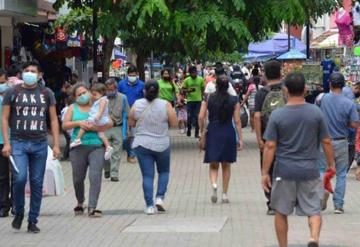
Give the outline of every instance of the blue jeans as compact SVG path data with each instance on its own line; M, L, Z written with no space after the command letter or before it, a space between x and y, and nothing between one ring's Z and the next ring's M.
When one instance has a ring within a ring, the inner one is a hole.
M30 205L30 209L28 221L30 222L37 223L37 219L39 215L41 206L43 185L48 149L48 145L47 140L27 141L13 140L11 141L12 155L15 163L12 167L12 188L15 211L16 215L24 215L25 197L25 187L28 175L29 177L31 192Z
M336 179L336 184L333 196L333 199L335 208L343 208L346 186L346 178L349 159L348 144L347 140L341 140L337 141L332 141L332 144L334 152L335 159ZM321 157L319 161L320 170L321 178L325 172L327 166L327 162L323 150L321 153Z
M140 146L134 149L134 150L139 162L142 175L143 179L143 187L144 197L147 207L154 206L153 193L154 187L155 165L156 164L158 175L158 184L157 189L156 198L164 199L165 194L167 190L167 186L169 181L170 165L170 147L162 152L156 152L145 148Z
M187 105L188 120L187 125L188 129L188 133L192 134L191 133L192 126L195 126L195 135L196 137L199 133L198 116L200 111L201 105L201 101L198 102L188 102Z

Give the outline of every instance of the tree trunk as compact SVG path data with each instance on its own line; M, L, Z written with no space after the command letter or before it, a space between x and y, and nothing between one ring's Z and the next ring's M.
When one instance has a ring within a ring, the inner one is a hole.
M117 35L115 34L114 33L111 37L107 37L103 46L103 54L102 73L102 77L104 83L109 77L109 73L111 62L111 58L114 47L114 43Z
M140 52L137 52L137 55L136 62L139 75L139 78L143 81L145 81L145 65L146 55Z

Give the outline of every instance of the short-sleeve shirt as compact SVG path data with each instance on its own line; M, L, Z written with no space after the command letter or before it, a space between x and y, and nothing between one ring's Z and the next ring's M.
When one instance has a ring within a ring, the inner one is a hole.
M301 105L287 105L272 112L264 136L265 141L273 141L277 143L276 157L273 178L279 177L286 180L294 180L298 181L315 179L320 176L317 161L320 155L320 141L329 137L327 126L323 115L320 109L316 106L311 104L306 103Z
M48 88L39 86L31 89L22 87L22 85L18 85L6 91L3 98L3 106L10 106L10 113L9 124L11 132L10 138L13 140L47 140L47 116L50 106L54 106L56 102L53 92Z
M125 94L127 97L130 108L134 103L135 101L139 99L144 98L144 92L143 94L144 88L144 82L138 79L134 84L130 84L127 77L125 79L119 82L118 88L118 92Z
M257 112L261 112L263 104L267 95L270 91L272 89L278 88L282 88L283 84L284 83L280 82L279 83L260 88L257 92L255 96L255 106L254 111ZM263 135L264 134L266 127L263 123L261 127L261 131Z
M171 102L175 99L176 95L177 94L179 93L179 89L175 83L165 81L162 79L161 78L158 82L159 86L159 98L167 101Z
M196 91L187 93L187 102L198 102L202 101L202 92L204 91L205 87L205 83L203 78L199 76L197 76L194 80L191 76L187 78L186 78L183 83L183 88L188 89L196 89L194 90Z
M322 98L320 102L320 107L325 117L329 130L330 136L332 139L343 138L347 138L349 133L348 132L348 127L351 122L359 122L359 117L356 106L351 100L342 95L338 95L333 93L326 93Z

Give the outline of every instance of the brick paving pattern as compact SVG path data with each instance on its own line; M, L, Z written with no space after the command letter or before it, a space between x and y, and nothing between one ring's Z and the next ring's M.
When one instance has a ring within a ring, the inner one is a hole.
M260 185L259 155L254 135L245 129L245 150L239 153L237 164L233 165L229 194L230 204L211 204L210 199L211 190L208 178L208 167L202 163L203 153L199 153L194 138L188 138L174 134L172 141L172 158L170 183L165 204L168 211L165 215L147 216L143 214L144 204L141 186L140 172L137 165L128 164L124 157L120 170L120 183L113 183L108 180L103 180L102 189L99 202L99 209L103 210L104 216L99 219L91 219L86 216L74 217L72 210L76 203L71 180L71 170L68 162L63 162L63 169L65 176L67 191L66 195L62 197L45 197L43 202L39 226L42 230L40 234L34 235L26 233L26 221L20 232L15 232L10 226L12 217L0 219L0 247L42 247L123 246L135 247L166 246L178 247L247 246L277 246L273 223L273 217L266 215L265 200ZM324 222L321 237L321 246L334 247L346 246L353 247L360 246L359 230L360 226L360 183L356 182L353 169L347 179L347 189L345 209L346 213L342 215L334 215L331 203L324 215ZM162 233L140 233L122 232L138 219L143 219L149 217L166 219L191 218L218 218L227 217L227 221L221 231L217 233L176 233L172 232ZM290 217L289 242L291 247L306 245L309 236L306 218Z

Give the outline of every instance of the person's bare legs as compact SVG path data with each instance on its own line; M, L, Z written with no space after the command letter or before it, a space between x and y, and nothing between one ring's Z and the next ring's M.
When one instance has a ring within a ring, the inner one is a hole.
M78 132L77 136L74 141L71 142L69 147L72 148L74 148L80 145L81 145L81 139L86 132L84 129L80 128L79 132Z
M212 188L212 192L211 201L212 203L216 203L217 201L217 183L218 175L219 163L210 163L209 170L209 175Z
M227 195L229 184L230 179L231 175L231 167L230 163L221 163L222 169L222 179L223 189L222 202L225 203L229 203L229 199L228 199Z
M255 113L253 112L251 112L250 115L250 120L251 132L254 132L254 125L255 127L254 122L254 117Z
M278 241L279 247L287 247L287 241L288 225L288 221L287 216L276 212L275 217L275 225L276 233Z
M76 138L76 140L80 140L86 132L84 129L80 128L80 129Z
M105 133L103 132L98 132L98 135L101 140L104 144L106 149L108 149L108 147L111 147L110 143L106 136L105 137Z
M231 168L230 163L221 163L222 169L223 189L223 193L226 194L227 194L229 185L229 183L231 175Z
M316 215L308 218L309 225L311 238L310 241L314 241L318 243L319 243L321 227L322 225L322 218L320 215Z

